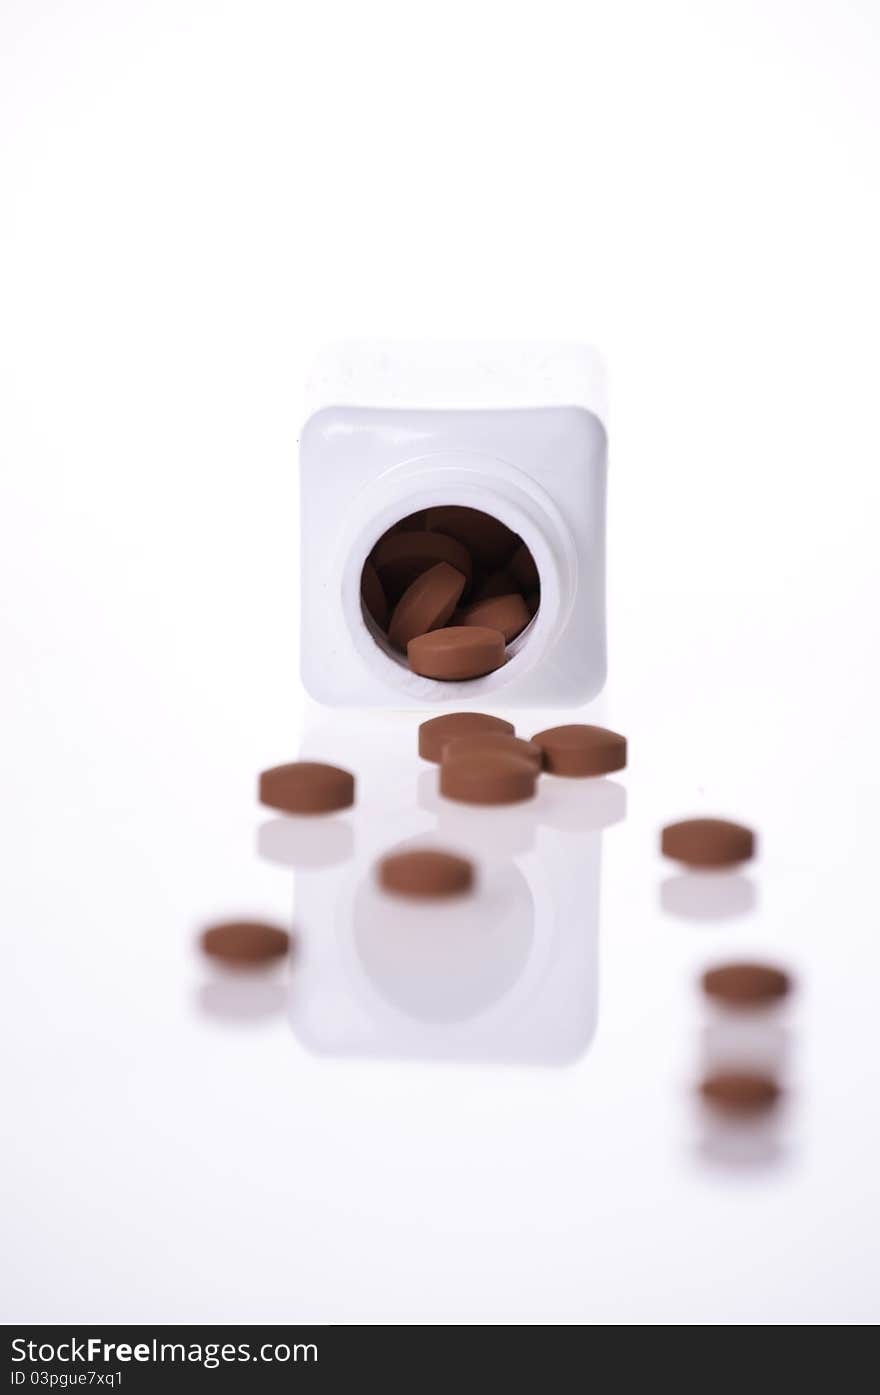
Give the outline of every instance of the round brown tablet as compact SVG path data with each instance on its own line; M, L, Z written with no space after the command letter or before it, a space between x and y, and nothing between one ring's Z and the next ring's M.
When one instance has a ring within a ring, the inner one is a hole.
M661 851L668 857L694 867L720 867L732 865L748 860L753 856L755 841L751 830L735 823L717 818L695 818L666 826L661 832Z
M524 593L529 593L537 589L539 585L539 575L535 561L529 549L525 544L521 544L514 553L507 565L509 570L517 581L518 589Z
M460 541L475 561L482 567L489 569L498 568L514 551L519 541L518 535L514 533L498 519L479 510L464 506L451 505L434 507L427 510L424 525L428 530L444 533Z
M409 640L442 626L450 619L466 584L465 576L447 563L441 561L421 574L406 590L394 610L388 628L388 639L396 648L405 649Z
M201 935L201 947L206 954L231 964L243 966L259 966L280 958L288 952L290 945L290 936L282 929L260 922L230 922L207 928Z
M429 568L440 562L446 562L466 577L469 583L472 573L472 563L467 550L455 539L440 533L408 531L383 535L370 556L388 595L398 598L414 580Z
M461 623L468 625L480 625L500 631L503 635L506 643L510 643L529 624L531 617L525 602L520 594L516 593L487 599L469 605L462 613Z
M455 736L446 741L442 749L441 762L452 761L495 752L516 756L529 762L534 766L536 772L540 772L542 764L542 751L536 744L507 733L484 731Z
M544 769L555 775L570 777L589 777L601 775L625 768L627 757L627 738L597 725L573 724L548 729L534 735L531 740L544 751Z
M540 590L536 590L525 597L527 607L531 616L536 614L540 604Z
M781 1092L777 1082L770 1076L757 1073L737 1072L717 1072L706 1077L699 1088L702 1098L713 1107L726 1114L739 1117L763 1113L770 1109L778 1102Z
M368 559L364 565L361 578L361 594L364 607L382 631L387 629L389 614L388 603L380 579L372 562Z
M478 626L454 626L436 630L413 639L408 643L407 652L410 669L423 676L446 681L460 681L484 676L503 666L506 661L504 636L498 631Z
M534 796L538 772L533 762L510 754L493 751L481 753L476 752L454 760L443 760L440 766L439 785L440 792L444 797L463 803L485 805L500 805L524 801Z
M379 884L387 891L400 895L418 898L440 898L464 894L472 887L474 878L473 865L468 859L438 850L416 849L389 855L380 862L378 872Z
M745 962L727 964L707 971L703 974L701 982L705 994L727 1006L738 1007L750 1007L768 1005L785 997L791 989L791 979L784 971L772 966Z
M442 715L424 722L420 725L418 733L418 752L422 758L436 763L440 762L444 745L452 738L466 734L495 732L513 735L515 728L510 722L490 715L477 712L457 712Z
M349 807L354 803L354 776L346 770L324 763L303 761L282 765L262 772L259 781L259 801L269 807L296 814L323 814Z
M475 601L481 601L518 592L519 588L518 582L508 570L502 569L492 573L474 587L473 595Z

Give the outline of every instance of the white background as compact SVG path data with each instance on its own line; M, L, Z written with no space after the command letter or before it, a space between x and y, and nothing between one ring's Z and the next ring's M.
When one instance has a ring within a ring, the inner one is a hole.
M4 1317L10 1321L549 1321L599 1323L869 1323L878 1317L877 908L878 682L878 28L876 6L865 3L323 3L5 0L0 17L3 215L0 221L3 1011L8 1082ZM283 1013L243 1025L206 1013L195 936L207 919L235 911L289 918L290 874L255 857L257 770L296 755L307 713L297 676L297 433L307 365L324 341L354 337L591 339L610 362L609 687L592 712L630 737L627 818L603 834L598 1029L592 1048L567 1067L321 1056L306 1048ZM708 961L748 952L786 963L802 986L785 1019L790 1097L774 1162L734 1169L705 1161L690 1100L706 1026L693 978ZM697 810L743 818L762 834L748 915L702 925L662 912L656 834L663 821Z

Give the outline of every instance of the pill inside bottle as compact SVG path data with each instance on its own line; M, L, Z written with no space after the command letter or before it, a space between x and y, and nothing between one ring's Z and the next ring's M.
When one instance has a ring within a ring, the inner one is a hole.
M382 534L366 558L361 575L361 607L364 621L378 646L397 662L424 676L443 676L443 665L458 679L477 678L504 664L510 655L510 645L528 632L540 607L540 578L532 555L520 536L499 519L471 507L448 504L405 515ZM478 631L489 629L501 635L497 653L478 652ZM442 655L439 675L434 672L437 653ZM475 650L472 664L464 657L467 650ZM423 642L424 635L437 635L435 640ZM457 659L445 659L447 651Z

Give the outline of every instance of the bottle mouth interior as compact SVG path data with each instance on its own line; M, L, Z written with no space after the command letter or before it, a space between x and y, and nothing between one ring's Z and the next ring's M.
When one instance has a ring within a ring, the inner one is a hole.
M501 669L529 643L541 603L541 579L534 555L521 536L491 513L465 505L443 504L403 515L382 533L364 560L360 577L360 607L362 620L374 644L399 670L441 680L445 674L424 670L426 646L410 643L424 635L436 635L426 648L433 652L461 650L463 671L449 671L449 681L468 684ZM480 659L473 646L489 630L502 637L503 644L496 641L492 656ZM441 667L456 661L441 657Z

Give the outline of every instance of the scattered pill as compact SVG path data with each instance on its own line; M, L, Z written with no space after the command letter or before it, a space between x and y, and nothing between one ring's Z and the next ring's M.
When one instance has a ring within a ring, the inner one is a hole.
M408 660L411 669L422 676L445 681L465 680L484 676L503 666L506 661L504 636L498 631L478 626L455 626L433 631L410 640L407 647Z
M482 731L450 737L443 747L441 761L464 759L477 755L496 752L515 756L528 761L540 772L542 764L542 751L537 745L512 734L489 731Z
M259 801L269 807L296 814L319 814L332 812L351 806L354 801L354 777L350 772L328 764L305 761L276 766L261 773L259 781Z
M705 1077L699 1089L704 1101L721 1112L735 1116L746 1116L766 1112L778 1102L781 1092L777 1082L770 1076L756 1073L736 1072L718 1072Z
M469 605L462 613L461 623L468 625L479 625L500 631L503 635L506 643L510 643L529 624L531 617L525 602L520 593L515 593L486 599Z
M623 769L627 759L627 738L597 725L573 724L548 729L534 735L531 740L543 750L545 770L555 775L570 777L592 777Z
M380 885L387 891L400 895L419 898L439 898L463 894L472 888L474 877L473 865L469 860L453 854L437 850L420 849L401 852L387 856L379 863L378 874Z
M452 738L468 734L494 732L514 735L514 726L509 722L491 715L477 712L457 712L444 714L421 723L418 733L418 753L424 759L440 763L444 746Z
M414 531L385 534L374 548L371 558L387 593L397 600L416 578L429 568L440 562L445 562L464 575L469 583L472 573L471 556L459 541L444 534Z
M394 647L404 650L411 639L445 625L452 615L466 584L465 575L445 562L440 562L429 568L413 581L396 605L388 627L388 639Z
M666 826L661 832L661 851L668 857L693 867L720 867L734 865L753 857L755 842L752 830L735 823L715 818L695 818Z
M276 927L258 922L229 922L205 929L201 937L202 950L209 956L234 964L244 966L259 966L275 960L288 953L291 941L288 933Z
M703 990L708 996L729 1006L744 1007L760 1006L778 1001L786 996L791 988L791 979L787 973L776 967L754 963L741 962L723 965L705 972L701 979Z
M521 757L495 751L471 754L466 757L453 760L443 760L440 766L439 785L440 793L448 799L469 804L498 805L520 802L532 798L535 792L537 773L534 763Z
M372 563L369 559L364 564L361 580L361 594L364 607L371 616L380 629L385 630L388 624L389 610L387 599L379 577Z

